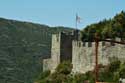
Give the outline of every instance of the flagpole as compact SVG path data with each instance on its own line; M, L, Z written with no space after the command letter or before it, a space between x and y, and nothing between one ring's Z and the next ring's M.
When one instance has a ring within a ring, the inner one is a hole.
M77 14L76 12L76 17L75 21L76 23L76 27L75 27L77 31Z
M76 31L77 29L77 19L76 21Z
M77 27L78 23L78 16L76 12L76 20L75 18L76 24L75 29L76 27L75 34L75 39L77 40L78 39L77 36L78 35L77 31L78 25Z

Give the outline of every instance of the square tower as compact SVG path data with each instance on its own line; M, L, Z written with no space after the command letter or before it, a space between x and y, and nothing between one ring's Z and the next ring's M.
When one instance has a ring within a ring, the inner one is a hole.
M54 72L56 68L61 62L69 60L70 61L72 61L72 41L74 40L78 40L78 31L73 31L72 35L71 33L58 32L60 33L54 34L53 33L52 38L51 51L51 58L47 59L44 59L43 62L43 71L47 70L51 70L51 72Z
M52 72L53 72L58 65L58 63L59 65L61 61L62 62L66 60L70 60L71 62L72 58L72 39L73 39L71 35L61 32L57 34L53 34L52 37L52 43L51 52L52 66L52 70L51 68Z

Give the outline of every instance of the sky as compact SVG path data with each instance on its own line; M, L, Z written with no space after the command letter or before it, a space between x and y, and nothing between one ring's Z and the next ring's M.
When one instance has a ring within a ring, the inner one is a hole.
M78 25L79 30L80 29L82 29L86 26L90 24L98 22L106 18L107 19L111 18L117 14L118 13L122 11L122 10L125 11L125 0L0 0L0 17L4 18L17 20L21 21L25 21L37 23L43 24L51 26L62 26L75 28L75 19L76 13L81 17L81 21Z

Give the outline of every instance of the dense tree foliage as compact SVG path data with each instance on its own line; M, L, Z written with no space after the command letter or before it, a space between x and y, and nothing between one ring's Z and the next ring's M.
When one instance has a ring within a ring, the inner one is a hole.
M86 27L84 27L86 28L82 30L82 40L85 41L94 41L95 32L96 33L98 33L100 38L101 39L112 38L112 39L116 37L118 37L124 39L125 39L125 13L123 10L122 12L118 14L115 16L114 17L114 18L107 20L106 19L102 21L101 21L98 23L92 24Z

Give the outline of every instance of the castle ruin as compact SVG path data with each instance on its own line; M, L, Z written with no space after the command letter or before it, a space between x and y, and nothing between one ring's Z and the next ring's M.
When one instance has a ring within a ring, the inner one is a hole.
M57 66L62 62L66 60L68 60L72 61L72 63L73 67L72 72L77 73L85 73L85 72L93 70L95 66L95 42L84 42L78 39L79 34L79 31L75 31L71 34L69 34L61 32L57 34L53 34L52 37L51 55L51 58L45 59L43 61L43 71L47 70L51 70L49 71L54 72ZM108 42L99 42L98 56L99 60L99 64L108 65L110 61L108 60L113 57L119 58L122 62L123 61L125 60L125 45L115 44ZM116 41L121 41L120 38L116 38Z

